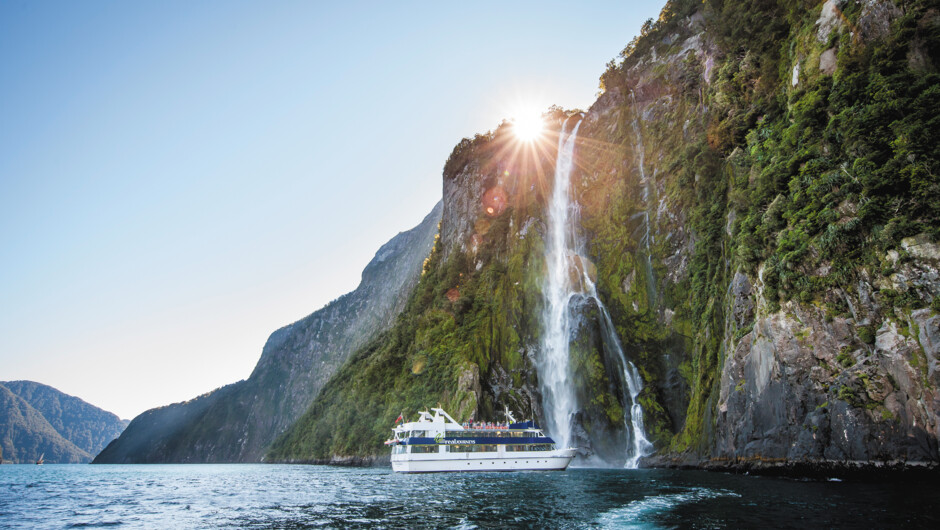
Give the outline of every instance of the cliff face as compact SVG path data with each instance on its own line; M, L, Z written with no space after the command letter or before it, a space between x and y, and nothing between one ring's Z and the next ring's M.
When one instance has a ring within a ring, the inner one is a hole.
M4 459L13 463L33 463L44 453L46 463L86 463L108 443L118 437L128 423L115 415L91 405L78 398L63 393L49 386L29 381L11 381L0 383L0 415L0 442Z
M735 278L731 307L755 307L754 312L741 314L741 319L728 321L730 329L752 329L736 340L729 334L723 347L727 353L722 368L713 454L716 460L781 458L789 461L886 462L937 462L940 434L940 375L937 370L940 317L934 309L881 308L867 278L860 279L854 295L838 292L853 309L849 316L829 316L823 307L786 302L778 311L770 311L760 282L753 288L745 276L738 274ZM921 273L910 278L914 281L932 278L923 284L936 292L938 262L934 259L916 259L907 266ZM878 319L873 344L857 330ZM931 243L927 247L934 256L940 247Z
M930 85L938 80L935 62L940 18L922 2L829 2L793 6L774 2L710 3L695 11L679 2L666 4L675 17L653 25L602 78L609 89L590 110L582 152L585 170L581 185L586 228L594 234L600 281L623 340L632 345L646 381L644 408L660 451L650 464L678 463L719 467L840 466L855 462L938 462L938 412L935 371L938 297L938 202L922 192L938 189L936 131L922 133L938 121L940 105ZM618 217L626 220L627 231L617 229Z
M365 345L330 380L300 419L273 444L267 460L291 462L350 462L376 455L390 425L402 411L412 412L439 402L457 418L493 416L503 403L530 414L539 401L530 357L537 332L538 288L542 270L540 220L539 190L550 189L554 153L528 153L524 159L513 155L515 142L507 125L497 131L460 142L445 166L444 198L440 234L416 288L394 326Z
M382 246L364 270L359 287L307 317L272 333L264 347L258 363L248 379L219 389L189 401L147 411L133 420L123 435L95 458L95 463L214 462L258 462L273 439L296 420L324 384L351 353L376 333L391 325L417 281L423 262L431 250L441 216L441 206L437 205L416 228L398 235Z
M655 453L645 461L650 465L760 466L940 461L937 358L939 330L940 141L940 14L927 1L669 2L657 22L650 21L601 77L603 93L582 118L572 184L587 248L576 262L596 273L597 293L609 311L617 335L645 382L639 398ZM544 273L545 202L550 193L558 130L571 112L552 109L546 141L528 148L513 139L509 125L459 143L444 168L442 236L406 309L390 331L358 352L326 386L299 421L272 446L271 458L287 461L327 461L383 454L381 442L397 415L440 403L458 419L494 419L504 403L526 416L542 418L538 363ZM628 431L621 381L598 335L597 309L576 296L570 309L584 316L572 334L570 382L578 399L572 426L583 457L622 464Z

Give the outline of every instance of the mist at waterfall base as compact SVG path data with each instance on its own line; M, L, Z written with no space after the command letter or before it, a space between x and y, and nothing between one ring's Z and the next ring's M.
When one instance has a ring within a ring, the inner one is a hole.
M940 488L914 480L876 483L815 482L692 471L599 469L573 469L563 472L397 474L386 468L364 468L255 464L199 465L0 465L0 528L132 527L137 528L295 528L307 527L384 528L530 528L809 527L939 527L940 513L929 508L940 504Z
M572 383L574 375L570 365L570 349L573 327L587 313L581 309L592 305L596 310L604 356L620 373L612 374L622 390L621 401L624 411L625 442L622 457L625 468L636 468L640 458L651 451L653 445L645 438L642 409L637 399L643 383L635 366L628 360L605 305L599 298L584 259L586 249L579 228L578 204L570 199L570 179L574 164L574 152L582 116L578 114L569 118L560 130L552 194L547 213L546 261L547 271L543 286L544 309L542 316L542 329L537 365L547 431L561 448L590 443L583 435L577 443L573 434L579 406ZM587 452L585 447L579 447L581 457L577 463L604 464Z

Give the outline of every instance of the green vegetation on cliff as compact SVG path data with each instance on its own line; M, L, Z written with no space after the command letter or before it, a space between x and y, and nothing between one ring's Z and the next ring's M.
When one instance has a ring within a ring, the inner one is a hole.
M649 436L658 449L706 453L713 442L722 372L729 347L753 331L755 307L732 308L732 278L737 274L755 280L765 315L791 303L820 308L830 317L849 314L862 280L879 285L910 257L900 243L910 235L937 241L940 230L940 12L928 1L887 2L742 0L669 1L658 21L650 21L601 76L602 95L588 113L580 132L575 187L590 257L597 269L597 286L628 354L646 382L640 397ZM394 327L360 351L331 380L298 423L275 443L270 459L304 461L378 454L396 416L440 403L458 418L495 418L496 406L506 404L528 415L538 415L537 374L532 364L539 337L540 284L543 273L542 210L552 169L540 161L523 172L514 167L504 128L460 142L445 167L445 227L417 288ZM577 331L572 341L573 382L582 408L579 422L592 440L617 437L624 418L616 382L589 330ZM861 349L873 343L882 318L940 303L928 290L882 288L876 294L883 307L870 321L855 322L854 340ZM492 212L481 207L497 188L506 192L509 207ZM847 369L855 359L843 351L835 364ZM872 401L846 395L847 406ZM504 171L518 182L513 188L502 177ZM553 108L555 125L565 115ZM470 231L456 230L458 218Z
M412 416L428 407L442 405L458 420L495 416L496 403L489 401L477 402L481 375L497 364L514 377L512 384L521 386L520 374L533 373L521 352L522 338L518 330L533 330L537 299L537 284L541 265L530 260L541 253L532 249L542 245L534 229L518 242L510 241L510 224L521 221L511 207L495 218L486 221L485 233L475 255L456 250L445 260L440 238L436 243L417 288L393 328L377 337L355 354L322 391L303 417L271 447L267 460L309 461L327 459L333 456L375 455L390 435L389 428L400 413ZM529 403L519 400L515 405L526 408ZM486 264L478 270L473 263Z
M669 2L660 20L644 25L643 36L624 49L621 62L612 62L601 79L603 89L641 92L639 109L632 98L623 98L619 141L627 154L638 148L626 121L644 110L648 115L641 129L647 140L646 160L654 160L663 201L686 219L665 221L660 233L680 233L682 223L694 239L687 280L667 285L660 307L674 313L672 328L693 340L686 375L692 388L686 424L672 441L672 449L703 449L707 443L723 353L724 299L734 269L762 278L765 297L773 308L786 301L827 303L831 310L849 312L835 288L851 289L865 270L881 270L884 251L896 248L904 237L926 232L934 240L940 233L940 79L935 62L940 54L940 20L929 2L904 2L901 8L872 2L866 15L860 2L830 2L838 18L825 22L823 2L706 1L695 16L696 2ZM613 194L587 226L597 234L595 249L603 286L624 339L638 341L640 351L659 352L655 322L624 309L620 297L642 301L646 295L619 293L618 280L637 269L621 255L632 251L623 222L645 209L636 190ZM705 37L700 46L668 61L683 33L693 32L698 23ZM663 387L657 363L640 354L639 361L650 389ZM903 307L920 308L930 301L910 291L890 301ZM618 175L605 184L627 188L636 182ZM653 246L654 262L669 258ZM655 51L661 65L644 64ZM655 434L662 433L662 418L651 425ZM692 74L706 68L712 72L703 78Z

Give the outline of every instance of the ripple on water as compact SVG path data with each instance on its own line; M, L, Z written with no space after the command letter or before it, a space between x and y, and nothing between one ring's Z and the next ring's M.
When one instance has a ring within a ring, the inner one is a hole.
M532 527L573 528L597 527L708 526L715 527L804 526L815 520L822 526L940 527L937 513L924 508L940 504L940 488L915 483L873 484L787 481L696 472L577 469L556 473L398 475L382 468L335 468L314 466L232 465L166 466L46 466L40 473L26 466L0 467L0 526L14 528L53 528L121 525L132 528L217 528L384 527L388 528L439 527L478 528Z
M622 507L611 509L599 515L597 522L603 528L653 528L659 525L654 521L654 516L670 512L680 505L698 502L719 497L740 497L740 495L731 491L714 490L706 488L693 488L679 493L668 493L644 497L643 499L633 501Z

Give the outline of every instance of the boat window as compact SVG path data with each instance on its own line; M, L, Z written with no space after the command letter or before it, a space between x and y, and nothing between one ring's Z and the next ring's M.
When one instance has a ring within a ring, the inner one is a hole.
M453 453L454 452L497 452L497 446L493 444L474 444L472 445L468 445L450 446Z
M507 445L506 448L507 451L512 451L516 452L521 451L548 451L553 449L552 444L521 444L517 445Z
M412 447L412 453L438 453L438 445L416 445Z

